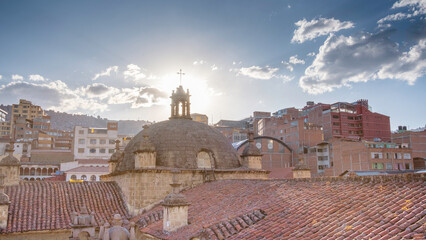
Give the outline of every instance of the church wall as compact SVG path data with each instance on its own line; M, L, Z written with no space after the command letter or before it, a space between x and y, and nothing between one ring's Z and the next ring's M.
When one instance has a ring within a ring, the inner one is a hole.
M0 234L0 239L3 240L23 240L21 239L30 240L68 240L71 235L71 230L61 230L59 231L35 231L23 233L2 234Z
M15 185L19 184L20 179L19 172L19 166L0 166L0 174L2 174L6 175L5 180L4 178L5 184L5 186Z
M148 210L165 198L172 191L172 187L170 185L172 182L172 176L171 169L140 169L138 170L132 170L114 174L105 175L101 177L101 181L115 181L120 187L123 193L130 214L134 215L139 214L142 209ZM268 179L268 171L242 170L215 170L214 174L215 180L236 179ZM206 178L212 178L211 171L208 177L203 170L199 169L197 170L182 170L178 175L178 182L182 184L180 189L187 189L203 183Z

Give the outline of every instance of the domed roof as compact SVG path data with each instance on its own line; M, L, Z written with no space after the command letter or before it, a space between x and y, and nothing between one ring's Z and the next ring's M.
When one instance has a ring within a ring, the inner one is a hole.
M211 162L214 168L219 169L231 169L240 167L240 165L236 150L232 146L230 142L217 130L203 123L197 122L187 119L172 119L154 124L138 133L127 145L124 151L124 159L118 162L116 171L120 171L131 170L135 168L135 157L134 150L140 146L144 140L143 135L148 135L149 141L154 145L156 153L156 167L165 167L185 169L197 169L197 154L201 151L207 152L213 158Z

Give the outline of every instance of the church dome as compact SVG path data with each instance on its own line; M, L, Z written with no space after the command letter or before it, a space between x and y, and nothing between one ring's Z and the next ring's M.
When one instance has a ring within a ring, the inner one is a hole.
M166 121L161 122L151 125L140 132L129 142L124 151L124 159L118 163L117 171L131 170L135 168L135 156L134 151L144 142L144 135L148 135L150 142L154 145L156 153L156 167L162 167L186 169L191 169L204 168L199 165L200 154L210 159L211 168L220 169L231 169L240 167L238 156L236 151L225 137L217 130L205 124L187 119L171 119Z

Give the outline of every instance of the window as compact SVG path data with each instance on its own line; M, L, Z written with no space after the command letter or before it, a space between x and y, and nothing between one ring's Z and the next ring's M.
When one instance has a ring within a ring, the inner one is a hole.
M340 123L338 122L333 122L333 126L340 126Z
M386 163L386 169L391 170L392 170L392 163Z
M338 115L334 115L332 116L334 119L338 119L340 117Z
M79 139L78 142L80 144L85 144L85 139Z
M321 161L327 161L328 160L328 156L318 156L318 160Z
M104 139L100 139L100 144L106 144L106 140Z
M79 134L83 135L84 134L84 130L79 130Z
M348 116L348 120L353 120L354 119L353 116Z
M96 176L94 175L93 174L90 178L91 181L96 181Z
M197 154L197 167L202 169L207 168L212 168L211 160L210 155L209 153L205 151L202 151Z
M106 149L101 149L100 148L99 153L105 153L106 151Z
M114 149L109 149L108 152L110 153L114 153Z
M86 175L82 175L81 178L81 180L85 180L83 181L87 180L87 176Z
M96 144L97 143L97 139L90 139L90 144Z
M411 169L411 164L410 163L406 163L405 166L406 169Z
M411 154L409 153L404 153L403 157L405 158L403 159L411 159Z
M373 163L372 165L372 169L383 169L384 168L384 164L382 163Z
M92 154L96 153L96 149L92 148L90 149L90 153L92 153Z
M71 178L72 180L76 180L77 179L76 175L72 175Z
M84 153L85 151L85 149L83 148L78 148L78 153Z
M387 159L391 159L391 157L392 153L386 153L386 157Z
M115 144L115 140L113 139L109 139L109 144Z
M383 158L383 154L381 153L376 152L372 152L371 154L371 158L378 159L382 159Z

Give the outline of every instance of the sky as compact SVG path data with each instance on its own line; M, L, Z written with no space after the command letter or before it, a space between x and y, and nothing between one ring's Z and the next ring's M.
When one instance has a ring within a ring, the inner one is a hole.
M289 107L303 108L308 100L317 103L354 102L360 99L368 99L373 111L390 116L392 131L402 124L412 129L426 126L426 0L295 0L163 1L70 1L52 0L26 1L0 0L0 104L13 104L24 98L46 109L104 117L116 120L138 120L161 121L169 118L171 91L180 85L178 71L183 70L182 85L191 92L191 112L207 114L211 123L222 119L238 120L252 115L254 111L275 111Z

